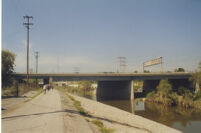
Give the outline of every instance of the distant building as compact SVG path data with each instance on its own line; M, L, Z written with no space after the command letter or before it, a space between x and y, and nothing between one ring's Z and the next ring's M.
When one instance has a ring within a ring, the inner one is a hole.
M96 83L92 83L94 84L91 84L91 88L92 88L96 89L98 85Z
M70 84L67 86L74 87L78 88L80 86L77 84Z
M55 82L56 87L57 86L61 86L59 87L63 86L67 86L68 84L68 82L66 81L57 81L59 82Z

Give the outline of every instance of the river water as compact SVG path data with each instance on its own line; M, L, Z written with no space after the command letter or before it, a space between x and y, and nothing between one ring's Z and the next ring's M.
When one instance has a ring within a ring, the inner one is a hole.
M195 109L185 109L177 107L168 107L158 104L141 101L137 101L139 102L135 102L134 111L135 109L135 114L149 119L166 125L173 128L177 129L185 133L201 133L201 112L199 112ZM132 113L131 103L130 100L117 100L113 101L99 101L105 104L113 106L118 108Z
M163 124L168 126L179 130L183 132L184 133L201 133L201 111L199 111L196 109L186 109L178 107L169 107L159 104L154 103L146 102L142 100L140 101L136 100L133 102L132 102L129 100L116 100L112 101L99 101L99 102L112 106L116 107L125 111L133 113L133 109L135 114L146 118ZM85 97L94 100L96 100L95 96L90 97L91 96L87 97ZM134 106L131 105L135 104L134 105ZM134 107L134 109L131 108Z

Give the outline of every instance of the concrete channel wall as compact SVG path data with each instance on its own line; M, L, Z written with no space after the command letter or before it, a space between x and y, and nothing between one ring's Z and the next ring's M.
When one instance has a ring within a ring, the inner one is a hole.
M101 118L102 120L111 121L111 123L119 123L122 125L126 125L129 127L134 127L133 130L138 129L144 130L151 133L182 133L182 132L164 125L153 121L140 116L136 115L133 114L119 109L108 105L103 104L99 102L88 99L70 94L68 94L74 97L77 100L81 102L81 105L85 110L87 112L91 115L96 118Z

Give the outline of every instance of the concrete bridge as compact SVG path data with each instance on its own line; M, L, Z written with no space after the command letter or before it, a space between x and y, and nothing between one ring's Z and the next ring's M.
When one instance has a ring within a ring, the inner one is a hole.
M45 84L46 84L53 81L61 81L61 80L65 81L70 81L89 80L98 81L97 95L97 99L100 100L124 99L134 98L133 85L133 80L142 80L144 81L143 88L146 94L154 89L155 89L161 79L165 79L166 78L170 81L172 85L175 90L179 88L177 87L183 86L190 89L193 88L191 82L190 84L189 78L192 74L191 73L183 72L176 72L172 73L70 73L58 74L48 73L30 74L28 78L32 78L43 79ZM15 79L26 79L26 74L24 73L17 73L14 75Z

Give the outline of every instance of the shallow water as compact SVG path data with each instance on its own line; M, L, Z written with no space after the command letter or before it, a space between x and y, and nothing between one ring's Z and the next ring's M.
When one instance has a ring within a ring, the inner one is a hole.
M185 109L177 107L168 107L158 104L140 101L139 102L135 102L135 106L134 107L136 116L137 115L139 115L149 119L166 125L174 128L180 130L185 133L201 133L201 112L200 112L195 109ZM105 104L113 106L118 108L132 113L131 103L130 100L117 100L113 101L99 101Z

